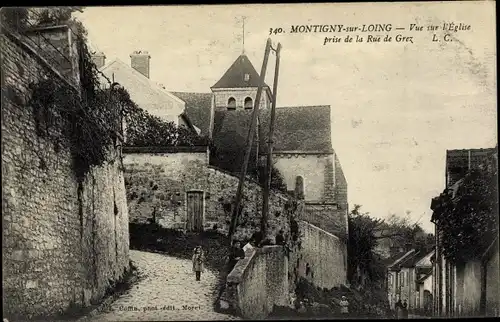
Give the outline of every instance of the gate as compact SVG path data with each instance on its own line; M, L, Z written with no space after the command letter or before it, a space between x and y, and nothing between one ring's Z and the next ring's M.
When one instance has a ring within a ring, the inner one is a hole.
M197 190L195 191L187 191L187 214L186 227L187 231L199 232L203 231L204 207L204 192Z

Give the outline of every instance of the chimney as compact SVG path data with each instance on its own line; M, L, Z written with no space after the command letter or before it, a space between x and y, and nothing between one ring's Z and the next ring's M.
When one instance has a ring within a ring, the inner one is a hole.
M103 52L97 52L92 54L92 60L98 69L105 65L106 56L105 56Z
M147 51L135 51L130 55L131 59L131 67L133 68L142 74L146 77L149 78L150 68L150 58L151 58Z

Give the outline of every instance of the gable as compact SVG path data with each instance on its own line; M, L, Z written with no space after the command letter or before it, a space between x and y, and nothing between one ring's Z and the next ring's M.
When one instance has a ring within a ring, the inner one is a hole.
M107 77L118 83L125 88L129 93L131 98L137 105L145 110L152 115L157 116L167 121L174 121L177 125L179 116L183 113L185 103L180 99L162 89L147 78L124 63L117 59L101 68L101 72Z

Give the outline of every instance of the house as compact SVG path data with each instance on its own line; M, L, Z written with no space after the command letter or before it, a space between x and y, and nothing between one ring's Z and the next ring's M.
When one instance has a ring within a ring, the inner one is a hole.
M410 262L415 259L416 253L415 249L405 251L402 255L395 256L389 259L394 259L394 261L389 264L387 268L388 271L387 276L387 285L388 299L391 309L395 309L395 303L400 299L402 303L405 299L410 306L410 292L411 288L410 283Z
M150 70L150 61L151 57L147 51L135 51L129 56L132 58L129 65L117 58L106 63L106 58L104 54L99 52L94 54L92 58L101 73L101 83L105 84L109 81L118 83L128 91L132 100L141 108L145 110L150 114L158 117L165 121L190 128L199 134L199 129L194 127L186 112L186 105L183 100L172 94L149 78Z
M432 315L433 293L432 295L433 287L433 268L431 260L436 252L433 250L427 254L415 263L415 281L416 285L415 310L418 313L425 315Z
M481 193L479 201L483 204L488 203L492 206L486 212L496 224L491 224L487 226L493 229L492 233L475 235L475 244L463 245L470 248L466 251L469 256L453 257L445 255L450 241L448 224L449 218L455 218L460 217L459 225L452 231L463 230L475 231L473 226L484 218L478 217L477 212L469 207L460 209L460 201L473 196L470 192L485 185L480 176L474 174L480 173L491 178L491 187L497 190L497 148L488 149L448 150L446 160L446 188L440 195L432 199L431 206L433 213L431 221L435 224L435 236L436 240L435 255L433 259L433 275L434 315L439 316L470 316L485 315L494 316L499 314L500 305L499 300L499 269L498 222L498 200L496 195L490 199ZM454 217L445 217L451 213ZM467 200L466 205L472 204Z

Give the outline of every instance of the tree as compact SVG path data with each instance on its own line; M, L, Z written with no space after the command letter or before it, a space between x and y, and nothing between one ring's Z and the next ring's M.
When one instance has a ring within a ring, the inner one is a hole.
M379 227L383 224L384 220L371 218L367 212L363 213L360 211L361 205L355 205L348 217L349 240L348 243L348 269L347 274L350 281L355 284L360 283L364 276L373 281L381 280L384 276L384 267L374 251L378 243L375 233Z

